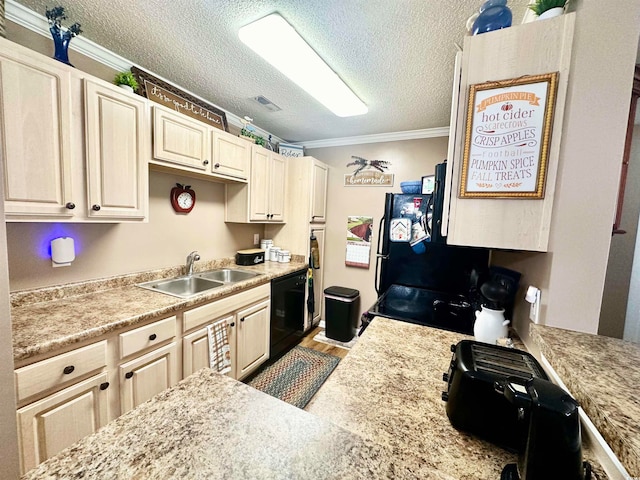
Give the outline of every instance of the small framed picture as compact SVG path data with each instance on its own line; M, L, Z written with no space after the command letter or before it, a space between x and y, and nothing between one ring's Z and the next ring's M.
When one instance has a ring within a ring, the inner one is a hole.
M430 175L428 176L423 176L422 179L421 193L424 194L432 194L434 190L435 184L435 175Z

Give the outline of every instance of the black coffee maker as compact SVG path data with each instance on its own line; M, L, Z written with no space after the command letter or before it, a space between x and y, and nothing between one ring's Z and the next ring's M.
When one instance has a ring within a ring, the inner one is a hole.
M529 424L525 450L519 453L518 464L508 464L503 470L500 480L547 480L552 479L575 480L591 480L591 466L582 460L580 421L578 413L578 404L566 391L549 381L539 378L534 378L525 381L511 376L503 385L495 385L496 389L504 395L506 399L515 405L523 419L528 419Z

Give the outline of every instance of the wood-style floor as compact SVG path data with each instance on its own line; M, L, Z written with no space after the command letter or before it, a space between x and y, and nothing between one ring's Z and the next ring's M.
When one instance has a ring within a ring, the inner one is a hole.
M339 347L331 345L324 343L314 341L313 338L314 336L322 331L321 327L316 327L303 337L301 341L298 345L329 354L342 358L344 358L349 352L350 350Z

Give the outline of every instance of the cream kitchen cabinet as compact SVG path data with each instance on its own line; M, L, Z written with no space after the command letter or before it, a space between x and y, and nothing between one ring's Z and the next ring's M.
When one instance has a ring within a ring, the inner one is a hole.
M324 223L326 220L326 209L328 182L328 166L312 157L311 158L312 182L311 199L310 222L315 223Z
M320 257L320 268L313 271L315 306L314 314L310 317L305 309L305 330L320 322L323 308L322 295L323 287L324 243L325 236L326 208L329 169L327 165L311 156L297 158L288 164L287 189L289 197L296 200L287 203L287 224L283 226L265 226L265 237L273 239L274 244L284 246L295 254L300 254L307 258L310 254L310 239L313 232L318 242Z
M173 316L120 334L118 335L120 358L125 359L135 355L136 357L119 365L118 370L121 406L121 413L125 413L155 395L177 383L180 379L180 363L177 341L161 346L166 342L175 339L177 332L177 318Z
M227 375L239 380L250 374L269 358L270 320L270 285L267 284L188 310L183 313L183 367L183 377L187 376L199 369L210 365L207 331L207 326L223 320L227 326L231 357L231 372Z
M447 236L447 244L536 251L546 251L548 246L560 153L564 110L570 68L575 18L575 12L542 22L533 22L480 35L466 37L462 56L459 89L454 91L454 104L458 105L457 111L452 111L452 122L455 126L450 135L449 157L445 195L445 202L450 201L449 207L445 204L444 215L449 214L443 234ZM558 83L552 122L553 126L546 170L546 185L543 199L519 198L459 198L461 171L464 152L467 110L470 85L493 81L513 79L526 75L545 74L558 71ZM529 46L526 56L517 46Z
M85 436L94 432L109 421L108 390L109 386L107 371L107 341L101 341L17 369L15 373L17 402L19 407L17 414L18 433L20 440L20 466L23 473Z
M6 40L0 39L1 120L2 148L5 182L5 214L8 221L48 222L53 221L100 222L145 221L147 214L147 165L149 149L147 101L138 96L125 94L112 85Z
M144 219L148 214L148 160L150 153L148 135L149 124L147 103L141 97L127 93L117 87L85 79L84 83L85 103L85 130L87 174L88 216L99 218L121 218Z
M215 128L185 115L162 106L155 105L153 109L153 156L152 165L162 170L171 169L182 171L187 174L193 174L214 180L225 181L247 181L251 148L251 144L245 140Z
M21 473L25 473L43 461L79 440L95 432L108 422L107 373L101 373L17 410L18 431L20 440L20 461Z
M2 39L0 43L0 57L2 152L5 183L5 212L9 220L15 215L51 218L70 218L74 216L74 209L81 192L73 189L71 178L71 139L72 135L71 120L71 69L58 62L34 55L22 55L23 47L14 49L12 43ZM81 132L72 132L77 135Z
M286 158L276 153L254 144L252 150L249 183L245 185L231 184L226 185L225 221L235 223L284 223L286 219L285 208L287 193L286 189L287 183L288 167Z
M232 362L235 358L235 377L239 380L244 378L254 371L269 358L270 320L270 301L266 300L257 304L237 312L236 316L237 320L235 335L235 356L232 348Z

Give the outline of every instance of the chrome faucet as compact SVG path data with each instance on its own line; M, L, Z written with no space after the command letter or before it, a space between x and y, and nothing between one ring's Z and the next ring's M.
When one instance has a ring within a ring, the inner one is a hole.
M194 262L200 260L200 255L196 252L198 251L193 251L187 256L186 263L186 275L191 276L193 273Z

